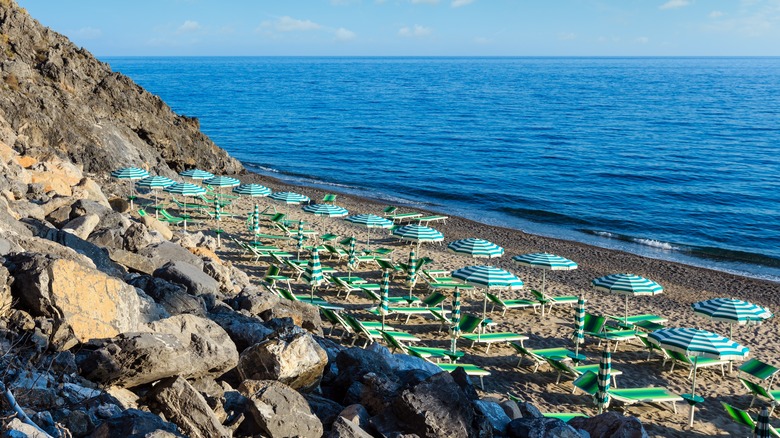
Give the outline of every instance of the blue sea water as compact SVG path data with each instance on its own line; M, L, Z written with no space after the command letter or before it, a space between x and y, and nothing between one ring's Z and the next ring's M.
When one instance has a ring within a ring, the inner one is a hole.
M167 102L178 113L199 118L203 132L254 171L301 184L326 187L412 207L423 207L488 223L768 279L780 279L780 58L405 58L187 57L183 58L107 58L103 60Z

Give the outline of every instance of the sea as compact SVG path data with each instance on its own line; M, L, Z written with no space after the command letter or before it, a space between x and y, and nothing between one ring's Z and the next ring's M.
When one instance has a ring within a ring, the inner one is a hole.
M577 58L377 57L110 57L100 59L164 100L176 113L199 118L202 131L251 170L293 183L372 198L393 205L432 210L514 229L780 282L780 57Z

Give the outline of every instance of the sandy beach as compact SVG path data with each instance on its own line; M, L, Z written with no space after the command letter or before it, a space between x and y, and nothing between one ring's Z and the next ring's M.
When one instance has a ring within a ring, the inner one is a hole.
M574 260L580 265L577 270L546 273L547 292L553 295L586 295L588 312L600 315L623 315L624 297L593 291L589 285L593 278L616 273L632 273L652 279L664 287L664 293L654 296L628 299L628 314L651 313L668 318L667 327L697 327L728 336L729 325L708 320L694 314L690 307L692 302L719 297L731 297L747 300L775 311L780 307L780 284L599 248L578 243L531 235L515 230L485 225L457 217L450 217L445 221L430 224L445 235L444 243L423 244L418 255L432 258L435 262L425 268L451 270L475 264L489 264L512 271L525 282L525 289L503 294L512 298L531 298L528 289L541 289L542 271L518 266L511 261L511 256L533 252L547 251ZM520 396L549 412L581 412L590 416L596 412L589 396L582 393L572 394L572 379L566 376L556 385L556 373L545 364L534 374L529 359L517 368L519 356L506 344L495 344L487 355L483 346L471 348L466 340L460 340L457 347L466 352L462 362L473 363L490 371L482 395L504 399L508 393ZM699 369L696 392L707 400L697 408L694 429L687 427L688 406L678 402L676 415L667 405L633 405L627 412L640 418L651 436L722 436L746 434L748 430L730 421L721 405L722 401L747 410L752 398L737 379L736 364L734 372L721 376L719 368ZM560 306L543 316L530 310L508 310L503 317L499 310L488 315L496 324L493 331L508 331L527 335L526 348L562 347L575 348L570 338L573 329L574 307ZM662 386L677 394L689 392L691 383L686 368L678 366L671 373L669 363L662 369L660 356L654 354L647 360L647 350L637 341L621 344L613 356L613 368L624 372L617 379L618 387ZM367 230L340 219L319 217L303 212L299 206L281 204L267 198L241 198L230 207L230 213L246 214L256 202L263 209L270 205L294 220L301 219L320 234L331 233L344 237L356 236L359 248L364 248ZM750 348L750 356L776 365L780 344L776 335L778 322L775 317L761 324L735 327L733 339ZM487 261L446 251L447 242L467 237L486 239L506 248L505 256ZM439 324L431 319L414 316L409 321L390 319L392 326L417 334L426 346L450 347L447 331L438 332ZM261 260L255 263L241 253L229 239L224 239L218 256L242 268L259 283L269 264ZM359 294L352 294L347 300L337 298L335 290L323 287L316 293L331 302L344 305L348 312L364 319L377 319L366 311L373 303ZM393 261L406 261L412 246L391 236L387 230L371 230L371 245L393 249ZM239 178L245 183L253 182L265 185L275 191L293 191L307 195L314 201L321 199L325 192L317 189L292 186L265 176L249 174ZM366 213L380 214L386 205L340 193L335 203L349 210L350 215ZM225 219L221 224L227 235L250 239L243 220ZM463 313L479 314L482 310L482 294L477 292L463 299ZM376 265L363 264L356 273L372 283L380 283L381 272ZM597 364L603 347L587 338L583 348L589 364ZM190 227L190 231L207 231L215 228L215 220L207 219ZM398 296L408 291L398 279L391 283L390 296ZM323 264L345 272L345 262L329 260L326 254ZM426 282L418 281L414 294L420 297L428 294ZM767 401L758 399L749 412L755 417ZM295 252L295 240L274 243ZM300 283L292 285L298 293L307 293L309 288ZM614 402L610 408L621 411L625 406Z

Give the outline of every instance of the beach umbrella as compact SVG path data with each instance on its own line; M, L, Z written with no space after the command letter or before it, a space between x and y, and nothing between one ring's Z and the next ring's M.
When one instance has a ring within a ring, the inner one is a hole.
M390 278L389 270L383 270L382 281L380 288L380 303L379 312L382 318L382 330L386 329L385 328L385 318L389 313L389 287L390 283L389 276Z
M611 367L611 355L608 345L602 353L601 359L599 363L597 382L598 386L597 397L598 414L603 413L609 405L610 398L609 395Z
M319 216L332 217L343 217L348 215L348 211L344 208L336 205L330 204L311 204L303 207L303 211Z
M457 286L454 290L453 295L452 314L451 319L452 323L450 335L451 335L451 351L453 354L456 352L457 340L460 335L460 325L459 327L461 316L461 304L460 297L461 299L460 291Z
M315 288L325 281L320 261L317 247L313 247L311 253L311 259L307 265L305 270L302 275L302 278L306 284L311 285L311 297L310 302L313 302L314 298L314 292Z
M489 290L496 289L515 290L522 289L524 282L513 274L505 270L492 266L476 265L458 269L452 272L452 277L460 279L469 284ZM485 294L483 306L483 320L486 316L487 296Z
M169 178L162 176L149 176L140 180L135 183L137 187L148 189L153 191L155 199L155 205L158 205L157 190L166 188L171 185L175 184L175 181ZM155 216L158 217L157 207L155 209Z
M219 224L220 221L221 223L221 208L219 204L215 204L215 218ZM217 230L216 228L215 232L217 235L217 242L218 240L217 248L221 247L221 240L220 236L224 231L217 226Z
M483 239L471 238L467 238L454 241L448 244L448 248L451 252L465 254L475 258L494 258L502 256L504 253L504 249L496 244Z
M188 178L195 180L203 180L213 178L215 175L210 172L195 168L196 169L190 169L179 173L180 176Z
M241 184L238 179L226 176L215 176L202 180L204 184L214 187L235 187Z
M407 265L407 273L406 284L410 287L409 292L409 298L411 298L413 289L416 284L417 271L416 268L417 260L416 255L414 250L410 250L409 257Z
M356 268L358 262L356 250L356 240L354 236L349 238L348 259L347 265L348 269L348 277L351 277L351 270Z
M754 432L754 436L757 438L767 438L771 437L771 428L769 419L770 415L769 409L765 405L761 411L757 419Z
M272 192L270 189L262 185L252 183L254 184L243 184L236 187L233 190L234 193L244 196L255 197L264 197L269 196Z
M688 356L693 356L694 360L691 393L682 395L690 403L689 426L693 426L694 410L694 405L704 400L695 395L696 387L697 365L699 356L719 360L742 360L748 355L749 349L729 339L714 333L704 330L689 328L668 328L654 331L648 334L647 340L663 349L675 351Z
M260 216L259 209L259 205L256 203L252 212L248 217L249 221L249 230L253 236L253 242L256 243L257 241L257 236L260 231L259 216Z
M575 314L575 332L574 336L575 348L575 357L579 359L579 350L580 344L584 344L584 327L585 311L586 301L583 293L578 298L577 306Z
M520 266L542 269L543 276L542 287L542 294L546 293L545 292L546 270L556 271L560 270L565 271L577 269L577 263L563 257L553 254L543 252L539 253L532 253L516 256L511 259Z
M269 196L270 198L283 203L288 204L292 204L297 205L309 202L310 200L307 196L292 192L275 192Z
M111 175L113 178L130 180L140 180L145 178L149 176L149 173L145 170L140 168L134 167L127 167L125 168L121 168L111 172ZM134 207L134 197L132 193L127 197L130 201L132 210Z
M189 197L201 195L206 193L206 190L202 187L189 183L176 183L164 188L163 190L170 193ZM187 215L186 204L185 202L184 215L181 217L184 217L184 228L186 232L187 220Z
M372 228L390 228L393 226L393 222L385 218L372 214L359 214L361 215L350 216L345 218L346 221L362 226L368 229L367 242L367 247L370 248L370 234Z
M760 322L773 316L772 312L762 307L746 301L736 299L724 298L717 298L698 302L692 304L692 308L695 314L709 318L716 321L727 322L730 326L730 333L729 338L733 337L733 327L735 324L742 325L752 322Z
M304 246L304 232L303 221L299 220L298 224L297 239L297 258L300 258L300 253Z
M392 233L397 238L408 241L416 242L418 250L421 242L438 242L443 241L444 237L442 233L432 228L416 224L411 224L396 228Z
M592 287L596 290L612 293L622 294L625 295L625 319L624 324L628 319L628 296L643 296L654 295L662 293L663 289L660 285L653 281L637 275L624 273L622 274L615 274L609 275L592 280Z

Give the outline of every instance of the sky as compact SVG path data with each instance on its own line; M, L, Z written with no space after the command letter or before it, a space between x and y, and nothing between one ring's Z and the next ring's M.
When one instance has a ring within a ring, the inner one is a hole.
M100 57L115 56L780 56L780 0L153 0L112 1L108 0L17 0L34 18Z

